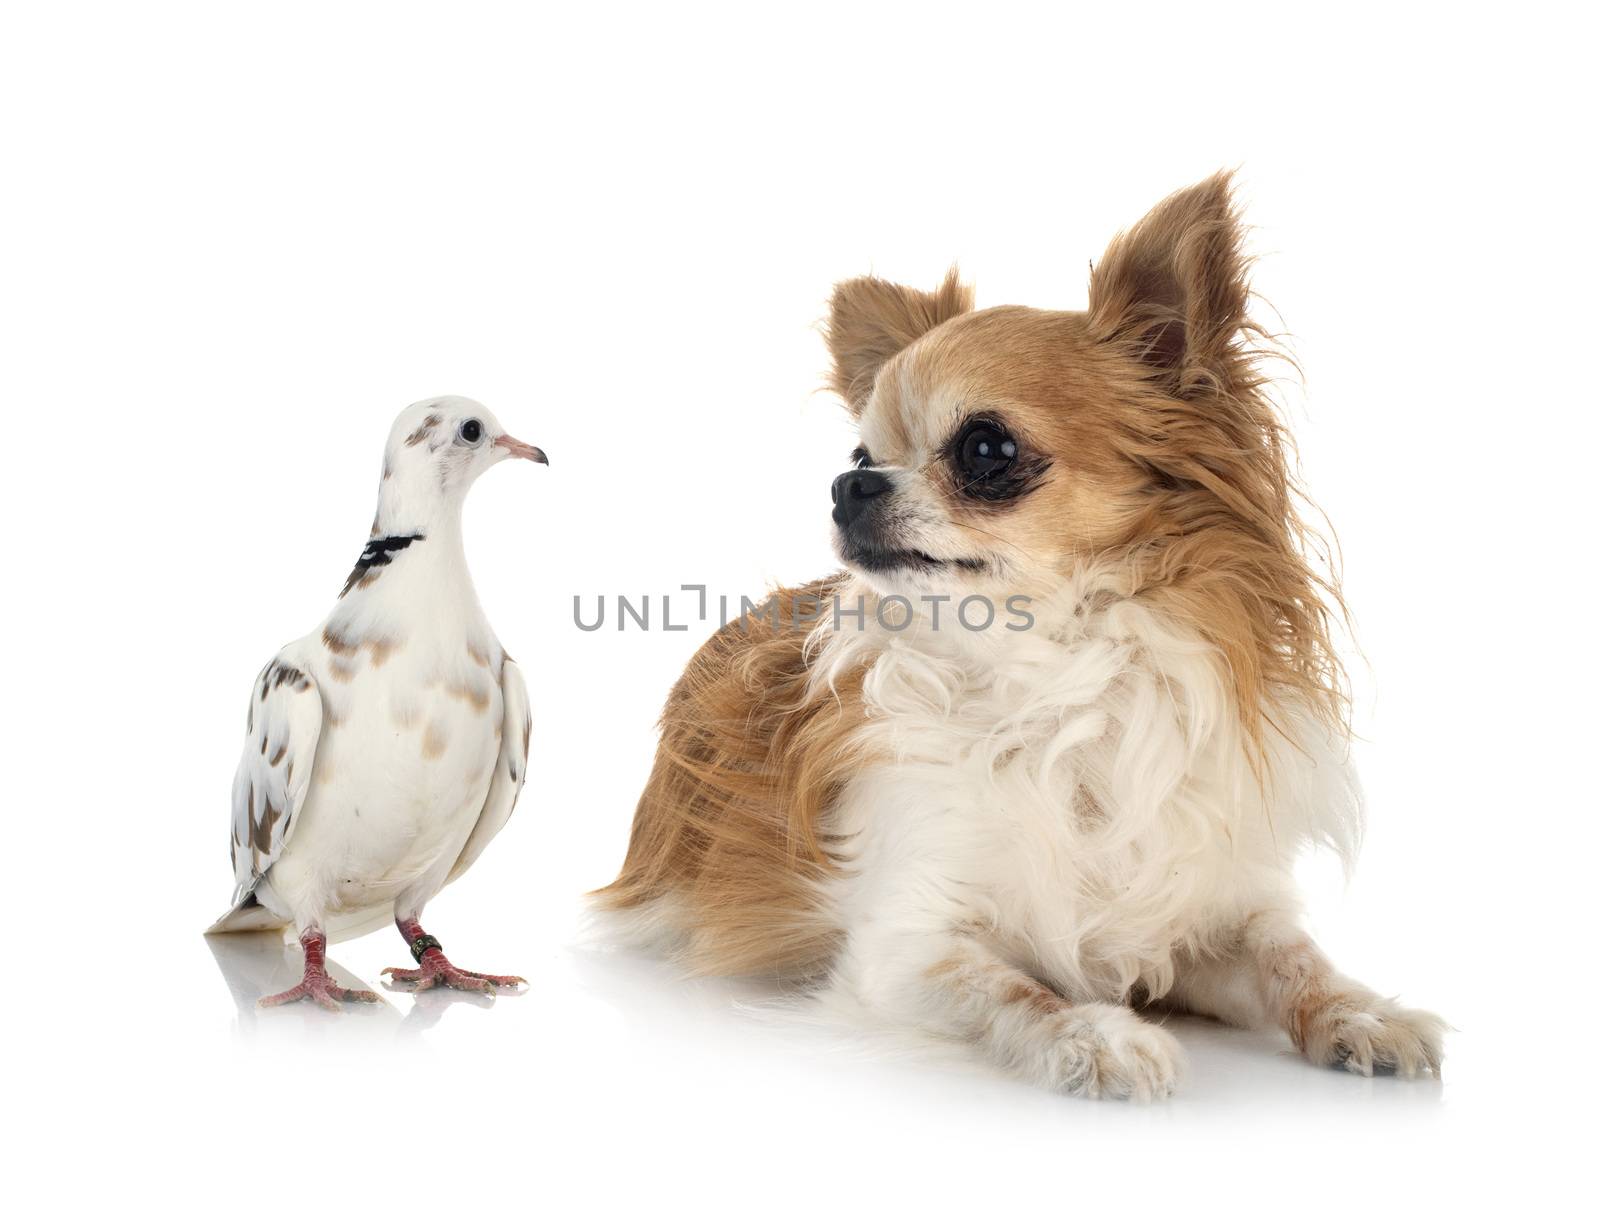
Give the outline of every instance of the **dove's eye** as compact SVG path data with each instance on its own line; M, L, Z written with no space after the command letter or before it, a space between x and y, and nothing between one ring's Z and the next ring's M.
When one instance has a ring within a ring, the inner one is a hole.
M468 446L473 446L480 442L483 434L482 425L478 419L468 419L462 423L458 431L458 442Z

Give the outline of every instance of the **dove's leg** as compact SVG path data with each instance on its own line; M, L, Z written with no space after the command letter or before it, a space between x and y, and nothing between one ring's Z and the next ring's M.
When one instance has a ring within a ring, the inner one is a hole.
M437 939L426 933L415 916L397 916L396 925L409 946L418 965L416 969L385 968L384 974L390 975L396 980L414 985L414 991L440 986L466 991L474 991L492 995L497 988L525 985L527 981L518 976L477 973L458 968L447 959Z
M326 1008L337 1011L341 1002L352 1001L376 1002L380 999L376 993L359 989L347 989L335 984L326 969L326 937L320 930L311 927L299 937L305 960L303 978L299 984L283 992L261 998L258 1005L265 1007L281 1005L305 999L312 1000Z

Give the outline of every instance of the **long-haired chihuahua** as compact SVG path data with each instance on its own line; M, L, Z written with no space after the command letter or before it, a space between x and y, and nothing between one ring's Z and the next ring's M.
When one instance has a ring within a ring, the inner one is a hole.
M1301 928L1292 864L1305 845L1325 843L1350 858L1361 830L1360 796L1349 765L1346 684L1330 635L1345 609L1294 477L1290 439L1267 391L1268 337L1248 315L1247 261L1228 176L1219 175L1170 197L1113 242L1091 274L1086 312L981 309L953 272L931 292L864 277L837 286L826 331L835 389L860 427L853 467L834 480L832 518L843 573L773 598L718 632L694 658L668 699L656 766L637 808L626 864L599 901L702 972L803 974L895 1024L962 1040L1001 1066L1066 1093L1147 1098L1170 1094L1182 1070L1178 1042L1146 1014L1166 1007L1284 1031L1312 1063L1411 1077L1440 1070L1442 1021L1399 1006L1340 973Z

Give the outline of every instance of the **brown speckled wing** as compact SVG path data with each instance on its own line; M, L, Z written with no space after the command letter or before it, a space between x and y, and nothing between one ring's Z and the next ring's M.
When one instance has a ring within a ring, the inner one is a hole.
M525 780L531 730L531 721L526 688L516 664L507 657L503 663L500 681L504 708L499 754L483 810L450 875L451 882L466 871L510 818Z
M230 848L236 885L234 905L246 898L282 851L309 787L322 720L322 699L313 679L282 653L264 668L253 685L247 716L246 739L233 790Z

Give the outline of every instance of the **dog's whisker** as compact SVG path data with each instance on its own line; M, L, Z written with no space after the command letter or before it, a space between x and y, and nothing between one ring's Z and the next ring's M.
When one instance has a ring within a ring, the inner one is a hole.
M951 521L958 527L983 535L998 543L1015 550L1031 560L1035 561L1039 560L1036 555L1025 547L987 530L959 521Z

